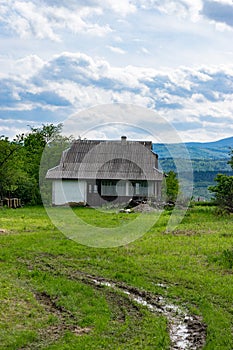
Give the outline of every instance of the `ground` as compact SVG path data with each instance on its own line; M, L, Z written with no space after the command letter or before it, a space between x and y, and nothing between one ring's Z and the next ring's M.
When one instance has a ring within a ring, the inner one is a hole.
M53 226L42 207L15 209L1 209L0 214L1 222L0 226L1 302L0 333L1 342L0 349L146 349L176 349L171 329L176 321L169 319L173 307L177 308L175 312L184 324L186 319L187 329L196 329L195 348L214 349L233 349L232 333L233 317L232 301L233 297L232 268L233 226L232 216L215 216L214 207L196 206L189 210L181 224L172 232L166 233L166 223L172 213L169 211L164 212L155 226L141 238L125 246L114 248L92 248L81 245L67 238ZM91 224L99 226L118 226L136 218L137 212L133 214L97 211L90 208L77 208L73 211ZM151 305L156 308L163 308L166 304L172 308L165 313L150 309Z

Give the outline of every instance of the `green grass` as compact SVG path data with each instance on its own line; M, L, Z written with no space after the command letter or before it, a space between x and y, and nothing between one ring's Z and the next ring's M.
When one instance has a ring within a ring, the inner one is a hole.
M160 315L150 313L147 309L129 301L126 296L107 287L100 287L89 284L84 277L88 275L97 276L124 283L155 294L163 295L174 303L185 306L192 313L201 315L207 325L207 341L204 349L233 349L232 333L233 319L233 277L232 272L233 222L232 216L220 217L214 215L214 207L201 206L190 208L180 225L171 233L166 233L166 224L171 214L165 211L157 223L141 238L125 246L114 248L92 248L81 245L67 238L53 226L42 207L15 209L0 209L0 229L8 230L0 234L0 264L1 268L0 285L0 349L123 349L169 349L169 339L166 319ZM77 208L72 210L87 223L101 227L116 227L134 220L137 215L111 212L102 212L86 208ZM169 288L163 288L157 283L165 283Z

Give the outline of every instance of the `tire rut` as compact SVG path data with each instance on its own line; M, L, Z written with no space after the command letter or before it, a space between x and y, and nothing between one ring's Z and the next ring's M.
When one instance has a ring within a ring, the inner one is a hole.
M38 330L38 337L36 341L29 344L25 346L20 348L19 350L24 350L39 349L45 346L53 343L59 339L66 331L70 331L74 334L78 336L89 333L92 329L88 327L82 328L78 326L74 315L70 311L65 309L64 307L59 305L57 299L53 299L50 295L45 292L34 292L35 298L48 314L55 316L57 318L57 322L49 327L43 328Z
M55 275L62 275L74 280L79 280L86 284L90 284L96 288L110 288L111 290L120 292L128 298L131 303L146 307L150 312L163 315L167 319L168 325L168 331L171 343L170 350L198 350L204 347L206 340L207 327L200 316L190 314L186 308L174 304L161 295L156 295L152 293L135 287L129 286L122 282L115 281L102 277L91 275L81 271L66 268L63 272L61 268L57 272L52 261L46 263L46 265L40 266L37 265L33 267L39 268L44 271L55 272ZM162 284L157 284L162 287L169 288L169 286ZM30 269L32 269L33 265L30 265Z
M88 275L87 274L83 280L96 286L111 288L116 291L120 291L126 295L132 301L145 307L152 312L161 314L167 318L168 322L168 331L170 336L171 344L170 350L187 350L196 350L201 349L204 347L206 340L206 333L207 327L203 322L201 317L196 315L190 315L186 309L182 307L182 308L169 302L161 295L155 295L149 292L141 290L137 288L128 286L120 282L114 282L105 278Z

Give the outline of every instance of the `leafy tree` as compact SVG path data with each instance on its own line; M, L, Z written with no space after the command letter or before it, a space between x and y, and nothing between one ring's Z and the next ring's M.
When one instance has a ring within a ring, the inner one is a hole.
M40 177L44 179L48 169L58 164L63 150L69 147L72 137L65 137L61 135L62 124L55 125L53 124L44 124L39 128L30 127L30 131L28 134L17 135L11 142L7 137L1 136L0 139L0 197L20 197L25 204L40 204L41 202L39 179ZM42 185L47 189L49 185L46 181ZM40 161L43 157L43 162Z
M209 190L215 194L215 201L218 206L228 212L233 212L233 176L230 175L218 174L215 180L217 183L217 185L209 187ZM230 151L231 158L228 162L231 166L233 170L233 150Z
M218 206L228 211L229 212L233 212L233 176L229 176L221 174L218 174L215 180L218 184L215 186L210 186L209 189L211 192L215 193L215 201Z
M2 136L0 138L0 197L11 197L18 188L18 182L21 177L25 176L25 172L24 170L22 157L23 139L23 135L17 135L16 138L11 141L6 137Z
M176 201L179 191L179 181L178 181L176 173L173 171L169 171L166 176L164 181L163 188L163 196L166 202L176 203L174 202Z
M39 177L41 162L42 155L46 146L53 143L56 139L58 143L64 137L60 135L63 126L61 123L57 125L51 124L42 124L42 126L37 128L30 127L31 131L24 139L24 155L25 167L26 171L30 178L30 184L24 182L23 186L21 186L21 192L25 191L22 197L27 197L27 201L30 198L29 194L31 191L31 200L28 202L31 204L41 204L41 200L39 182Z
M56 139L58 135L60 135L62 130L63 124L61 123L57 124L59 125L49 124L42 124L42 127L36 128L30 126L31 132L28 136L35 135L42 140L43 140L44 144L45 145L52 141Z
M41 157L43 152L46 145L56 139L60 134L62 128L62 124L59 124L56 126L52 124L43 125L39 128L30 127L31 131L24 139L25 156L27 171L38 183L39 181L39 170Z
M42 193L43 201L44 204L51 204L52 196L51 197L52 190L52 186L51 182L45 179L48 169L52 168L58 165L60 161L62 153L65 149L69 148L73 140L73 136L67 137L61 135L57 135L52 141L47 144L43 152L40 165L40 189Z

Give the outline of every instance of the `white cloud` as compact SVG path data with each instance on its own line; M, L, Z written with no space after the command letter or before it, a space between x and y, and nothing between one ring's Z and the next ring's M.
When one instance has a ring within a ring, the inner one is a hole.
M121 47L112 46L108 46L108 47L112 52L123 55L126 54L126 51L120 48Z
M193 21L197 21L199 18L199 11L201 10L202 6L202 0L194 0L196 1L190 0L167 0L163 1L155 0L134 0L134 2L140 9L140 7L147 10L156 10L164 14L169 15L175 15L181 18L190 17Z
M8 26L22 37L27 37L31 35L41 39L46 37L52 40L59 40L59 38L54 32L48 17L45 15L43 6L38 8L33 2L19 1L14 1L10 0L3 10L2 15L6 15L2 19Z
M31 76L37 73L37 71L41 69L44 65L45 63L41 58L36 55L29 55L29 56L22 58L16 61L14 65L14 74L17 74L26 78Z
M118 36L116 36L115 38L114 36L114 41L119 42L117 43L122 43L123 41L122 37Z
M230 29L233 25L233 5L232 0L169 0L160 1L158 0L134 0L134 4L140 9L157 11L164 15L175 17L179 20L180 19L189 19L195 23L201 21L203 18L211 23L216 23L216 29L220 31L225 31Z
M104 9L104 8L108 8L117 13L118 15L125 16L136 11L136 7L134 3L133 5L133 2L129 0L120 0L116 1L108 0L98 0L98 4Z
M142 53L146 54L150 54L149 50L147 48L143 47L142 46L141 51Z
M31 120L26 120L28 121L23 120L11 119L0 119L0 135L6 135L11 139L13 139L16 135L25 134L29 131L28 125L34 125L34 122Z
M200 129L203 128L203 133L208 134L208 127L212 136L214 124L216 128L216 135L221 129L223 136L229 136L232 130L226 126L229 121L233 121L233 66L205 66L192 68L182 67L174 70L170 69L164 71L136 66L127 66L123 69L113 66L103 59L97 57L93 58L85 54L65 52L52 58L46 62L35 56L30 56L21 60L22 66L18 71L18 77L4 77L0 78L1 97L0 118L6 118L13 115L17 116L23 113L27 113L25 118L44 122L44 118L66 117L72 113L96 105L118 103L124 103L142 106L154 110L175 126L187 140L190 134L196 136L196 141L201 139ZM153 124L153 120L143 120L148 129ZM29 73L25 75L23 67L28 67ZM87 126L87 120L81 127ZM100 122L106 122L100 118Z
M53 41L60 41L61 39L59 31L62 29L67 29L72 32L77 33L83 33L98 36L102 36L112 31L108 24L100 26L96 21L97 17L102 14L102 9L97 7L90 7L75 5L69 6L69 3L63 6L51 6L51 3L39 2L35 0L31 1L9 0L8 2L2 1L0 8L0 20L6 27L11 29L18 35L23 38L34 37L41 39L47 38Z

